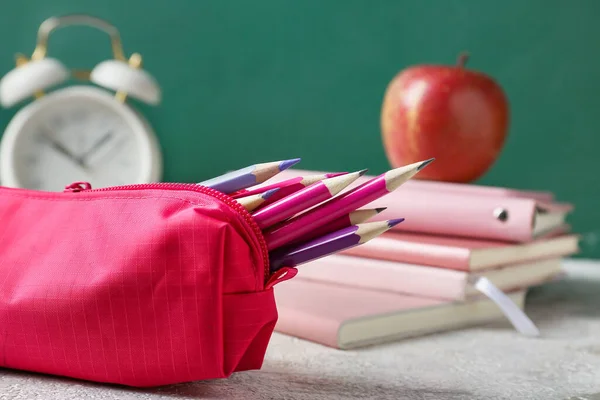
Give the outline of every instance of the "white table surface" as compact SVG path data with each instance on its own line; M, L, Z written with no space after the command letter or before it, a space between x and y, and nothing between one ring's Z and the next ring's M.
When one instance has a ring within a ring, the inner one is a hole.
M499 322L485 326L439 334L353 351L340 351L275 333L267 353L263 369L235 374L229 379L192 383L153 389L131 389L0 369L0 399L107 399L353 399L439 399L443 400L474 399L600 399L600 373L600 263L583 260L566 260L564 266L569 275L565 281L548 284L531 292L528 297L526 311L542 331L542 338L526 338L516 333L507 322Z

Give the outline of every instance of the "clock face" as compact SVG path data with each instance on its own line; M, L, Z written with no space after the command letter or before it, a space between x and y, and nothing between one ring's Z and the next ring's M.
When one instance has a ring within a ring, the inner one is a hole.
M150 181L152 158L157 156L153 149L147 124L126 105L117 101L111 94L94 87L78 87L55 92L30 104L25 116L17 115L7 130L7 135L11 134L9 150L3 148L2 158L7 153L11 154L9 167L15 180L14 186L39 190L60 191L67 185L76 181L90 182L93 188L137 183ZM3 159L3 166L8 165Z

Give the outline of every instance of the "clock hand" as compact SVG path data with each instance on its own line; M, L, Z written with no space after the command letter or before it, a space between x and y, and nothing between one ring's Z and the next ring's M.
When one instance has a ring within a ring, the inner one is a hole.
M45 133L42 133L42 137L47 140L54 149L76 163L81 167L84 167L83 163L63 146L57 141L54 140L49 136Z
M88 164L85 162L87 158L103 144L112 137L112 131L109 130L109 131L93 144L89 150L79 157L79 161L83 164Z
M127 138L123 135L117 135L116 138L108 143L109 148L105 151L100 156L95 159L89 161L93 161L96 163L102 162L104 163L108 161L118 153L123 147L127 141ZM85 164L89 167L91 164Z

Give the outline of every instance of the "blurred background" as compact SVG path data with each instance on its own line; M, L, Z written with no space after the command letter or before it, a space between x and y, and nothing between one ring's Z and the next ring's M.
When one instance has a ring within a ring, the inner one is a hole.
M119 29L126 54L142 53L145 69L155 77L162 90L162 103L156 107L132 100L131 104L146 117L157 134L164 159L163 181L196 182L252 163L302 157L301 169L344 171L368 168L373 175L389 169L381 139L380 116L383 96L388 83L400 70L415 64L455 64L458 52L469 51L469 68L483 71L496 79L509 98L511 114L508 138L500 158L477 183L522 189L554 191L557 199L575 203L576 211L570 218L573 230L582 234L582 257L600 258L600 186L597 181L600 122L598 86L600 75L600 24L600 2L591 0L567 1L470 0L442 1L319 1L315 0L193 1L163 2L103 0L3 1L0 28L0 68L5 74L15 66L15 53L32 54L39 24L48 17L82 12L106 19ZM72 27L52 34L49 53L71 67L90 68L112 55L105 34L86 28ZM4 127L20 107L0 110L0 124Z

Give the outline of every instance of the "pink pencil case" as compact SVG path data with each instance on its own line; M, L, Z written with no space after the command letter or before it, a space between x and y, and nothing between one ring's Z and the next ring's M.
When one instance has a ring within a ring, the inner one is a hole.
M62 192L44 192L1 187L0 195L0 367L94 381L144 387L227 377L237 371L260 369L278 316L272 286L295 275L296 269L285 268L270 276L267 249L261 231L244 208L227 195L199 185L163 183L106 188L92 190L86 183L75 183Z

